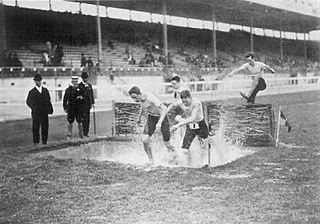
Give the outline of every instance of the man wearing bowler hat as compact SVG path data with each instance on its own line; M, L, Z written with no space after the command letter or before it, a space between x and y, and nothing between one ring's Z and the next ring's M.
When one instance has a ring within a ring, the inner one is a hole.
M42 143L46 145L48 138L48 130L49 126L48 115L53 113L53 109L50 96L48 89L42 86L42 78L40 74L35 74L34 77L35 87L29 91L28 96L26 102L30 109L31 109L32 121L33 142L35 146L39 146L38 145L40 141L40 137L39 132L41 126L41 131Z
M94 108L94 98L92 85L88 82L88 76L87 72L82 72L81 76L82 80L82 81L79 85L83 90L83 105L82 103L83 109L83 134L85 137L89 137L88 132L89 134L90 115L90 110L93 106Z

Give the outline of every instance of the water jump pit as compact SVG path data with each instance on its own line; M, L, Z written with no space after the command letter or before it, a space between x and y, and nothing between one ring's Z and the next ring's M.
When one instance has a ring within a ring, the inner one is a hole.
M231 162L245 156L250 155L264 147L274 146L274 119L272 105L219 105L208 103L203 106L205 117L209 126L212 136L210 136L210 153L201 147L201 140L196 138L192 144L190 151L190 158L189 162L181 148L184 132L183 127L172 134L172 142L176 149L176 153L168 152L165 146L161 140L163 137L158 134L153 134L151 146L153 151L155 166L174 167L186 167L199 168L208 164L208 159L210 159L210 167L220 166ZM36 156L51 156L61 159L87 159L101 161L109 161L142 167L148 166L148 158L143 148L141 138L142 128L136 125L136 123L140 109L140 105L135 103L117 102L113 104L113 117L112 121L113 131L113 135L110 139L87 143L76 146L70 146L62 149L37 153ZM174 124L174 120L177 110L175 110L175 114L169 114L170 123Z

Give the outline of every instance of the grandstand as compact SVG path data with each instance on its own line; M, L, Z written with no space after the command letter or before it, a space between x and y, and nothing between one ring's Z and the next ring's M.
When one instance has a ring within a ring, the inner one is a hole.
M250 38L254 38L254 48L259 60L271 65L277 72L277 78L319 75L319 41L304 40L299 33L295 33L295 38L290 38L289 32L293 31L293 26L298 31L309 31L315 28L317 21L314 16L305 15L296 27L294 16L297 12L289 13L283 22L284 38L280 39L275 30L272 35L262 35L256 30L252 37L248 29L248 20L243 20L243 26L237 25L237 21L230 17L217 14L219 21L216 32L217 59L221 64L213 63L215 57L212 44L212 28L205 28L206 21L202 21L200 28L193 23L201 20L186 19L188 26L172 25L167 26L168 47L173 63L167 67L159 61L160 51L152 51L153 57L157 60L152 64L140 64L146 53L146 49L162 42L163 36L161 21L155 19L154 14L160 11L158 5L150 9L152 21L141 20L137 21L130 19L134 14L130 15L129 20L101 16L102 53L100 57L101 61L95 69L97 74L109 76L111 70L115 71L116 79L108 84L125 84L136 83L143 77L162 76L164 81L168 80L172 72L178 73L185 82L202 80L211 81L216 79L220 74L228 72L234 67L244 62L243 54L251 48ZM35 71L40 72L44 77L67 77L73 74L77 74L85 68L80 67L81 54L84 53L86 58L91 57L95 66L98 61L98 47L96 29L96 18L92 15L86 14L84 7L85 3L81 3L83 11L68 12L64 9L59 11L33 9L29 7L18 7L8 4L3 6L4 18L6 25L6 52L16 53L23 64L23 68L16 68L2 64L0 70L1 77L25 77L32 76ZM53 43L58 42L62 45L64 54L61 65L49 66L44 66L43 55L48 40ZM261 11L261 15L252 14L255 18L256 27L262 27L265 16L263 12L264 6L240 3L229 10L234 11L239 7L240 11L236 14L238 19L243 17L251 9ZM136 63L131 65L128 61L127 48L131 51ZM52 86L47 86L54 92L59 88L60 78ZM217 7L223 9L228 8L233 1L229 1ZM124 0L119 6L124 3L124 8L136 9L139 5L126 5ZM270 29L275 29L276 25L269 21L265 26ZM279 10L269 10L268 15L273 14L278 18ZM9 88L12 81L1 84L5 91ZM167 7L177 7L177 2L171 1ZM309 19L309 24L302 29L303 21ZM191 16L190 11L186 10L184 16ZM281 60L280 41L284 56ZM227 25L222 22L233 22L233 25ZM167 11L174 16L178 16L175 12ZM271 30L266 29L262 32L266 34ZM208 19L208 12L202 19ZM111 2L110 7L119 3ZM175 24L171 18L169 24ZM187 8L191 7L188 0ZM142 11L147 8L141 7ZM194 15L199 17L200 13ZM15 83L21 82L17 79ZM201 4L200 9L204 10ZM113 46L109 46L111 41Z

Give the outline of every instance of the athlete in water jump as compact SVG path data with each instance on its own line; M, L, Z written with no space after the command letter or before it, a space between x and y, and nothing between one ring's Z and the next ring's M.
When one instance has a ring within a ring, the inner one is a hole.
M189 150L191 145L193 141L196 136L200 137L204 142L204 149L209 150L209 134L208 127L205 121L201 102L198 98L193 98L189 90L183 90L180 95L181 100L177 101L173 103L166 109L168 113L172 108L176 107L180 107L184 112L183 116L178 115L175 119L178 123L171 128L171 131L175 131L182 126L186 126L186 131L184 136L182 146L183 152L187 157L189 165L190 163L190 154Z
M170 127L168 118L166 114L167 107L162 103L160 101L156 96L151 93L147 92L141 92L140 88L134 86L128 92L130 96L135 102L140 103L142 109L141 110L138 120L138 124L140 124L142 115L145 111L148 115L147 122L144 128L144 133L145 135L143 141L143 146L151 164L153 165L154 161L151 147L150 143L151 136L156 132L161 132L163 137L164 143L169 152L174 152L174 147L170 141Z
M255 54L252 52L248 52L245 56L248 62L239 67L228 74L225 76L232 76L236 73L242 70L247 70L252 74L252 78L253 80L251 88L248 94L246 95L245 93L241 92L240 93L241 96L247 100L247 103L251 103L253 104L255 103L255 99L258 92L264 90L266 87L266 83L262 76L265 70L269 70L272 74L276 72L270 67L264 63L263 62L255 61Z

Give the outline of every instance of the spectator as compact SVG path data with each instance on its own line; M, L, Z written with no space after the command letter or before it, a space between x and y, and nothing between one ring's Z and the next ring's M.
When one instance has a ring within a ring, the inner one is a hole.
M86 56L85 58L84 53L81 53L81 65L79 66L84 67L86 67L87 63Z
M147 52L145 55L145 63L152 66L154 65L155 61L154 62L154 57L151 52Z
M47 52L43 52L43 56L42 54L43 58L44 67L45 66L50 66L51 65L50 60L50 58Z
M109 40L107 43L107 44L113 51L114 47L114 43L113 42Z
M113 84L114 80L114 70L111 69L110 72L110 78L109 76L111 84Z
M88 132L89 134L90 115L90 110L93 106L94 108L95 101L94 103L94 98L92 85L88 82L88 76L87 72L82 72L81 79L82 77L82 83L79 84L79 87L83 89L83 94L84 92L83 99L83 109L82 107L83 115L83 134L85 137L89 137Z
M83 113L82 109L83 109L84 96L83 89L79 87L78 81L78 77L76 76L72 76L72 78L70 86L66 89L65 94L63 98L63 108L64 110L67 114L68 126L68 130L67 139L70 139L72 136L72 132L74 119L78 124L79 138L83 138L83 129L82 125L83 119Z
M31 109L32 121L33 142L36 147L38 146L40 139L39 131L41 126L41 136L43 144L47 144L48 136L48 130L49 126L48 115L53 113L53 109L50 99L51 101L50 95L48 89L42 86L42 78L40 74L35 74L34 77L35 87L29 91L26 102L29 108Z
M22 63L19 59L17 53L14 53L13 55L11 64L13 64L10 66L17 67L22 67Z
M13 58L13 54L14 53L10 52L9 53L6 60L7 66L10 67L14 66Z
M87 64L89 76L90 77L93 75L94 63L91 57L89 57L88 61L87 59Z
M134 58L132 53L129 53L128 56L128 60L129 64L134 65L136 64L136 60Z
M62 59L64 55L63 50L63 48L58 42L55 48L54 55L54 65L56 66L60 66L62 61Z
M165 61L165 57L164 53L161 53L159 56L158 61L162 63L164 66L166 62Z

